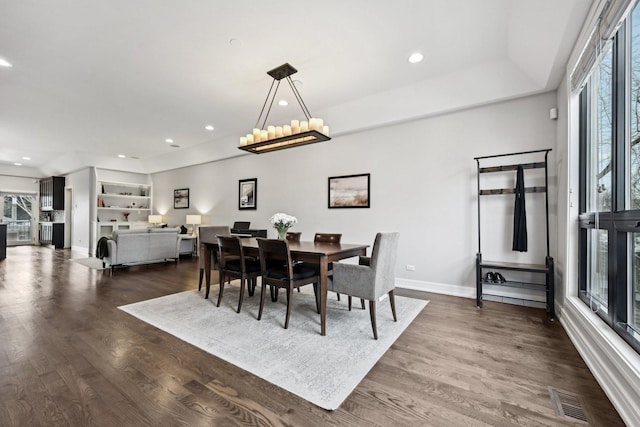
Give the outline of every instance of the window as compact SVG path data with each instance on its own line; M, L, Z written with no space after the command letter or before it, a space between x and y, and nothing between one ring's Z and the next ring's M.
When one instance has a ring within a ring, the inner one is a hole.
M624 21L610 43L605 45L591 74L580 95L580 223L579 297L596 313L640 353L640 7L636 6L629 17Z

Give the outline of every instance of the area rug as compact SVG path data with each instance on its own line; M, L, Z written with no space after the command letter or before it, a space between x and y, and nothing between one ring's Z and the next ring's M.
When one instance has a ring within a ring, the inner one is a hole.
M327 305L327 336L320 336L320 318L316 311L313 292L294 292L292 313L288 329L284 329L286 298L282 291L278 302L272 302L267 294L262 320L256 321L259 307L259 286L253 297L245 296L241 313L236 313L239 286L226 285L222 305L216 308L218 286L213 287L209 300L203 299L204 291L188 291L118 307L122 310L205 351L307 400L320 407L329 410L337 409L380 358L429 302L396 296L397 323L393 321L388 299L379 302L377 312L378 340L374 340L368 310L361 310L359 300L354 301L356 307L349 313L345 296L340 303L331 292Z
M93 269L100 270L102 270L107 269L103 267L103 265L102 260L94 257L89 257L91 258L83 258L71 259L69 260Z

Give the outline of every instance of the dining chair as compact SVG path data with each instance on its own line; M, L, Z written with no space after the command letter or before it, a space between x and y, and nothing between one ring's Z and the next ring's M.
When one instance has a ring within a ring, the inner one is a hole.
M240 279L240 290L237 313L240 313L244 296L245 282L250 296L252 296L257 283L257 277L261 275L260 263L252 257L245 257L241 239L237 236L217 236L219 252L219 294L217 304L219 308L223 296L225 279Z
M399 237L399 232L377 233L375 240L371 257L362 257L359 264L334 263L333 274L328 277L327 289L350 296L349 300L352 296L368 300L374 338L378 339L376 320L376 303L383 294L388 294L394 321L397 321L394 293L395 285L395 277L394 273L397 256L397 249ZM349 302L349 310L351 310L351 302Z
M261 320L265 299L265 287L268 285L277 289L281 288L286 289L287 295L287 308L284 328L287 330L292 309L293 289L308 284L313 284L316 303L316 307L318 314L320 310L318 296L318 290L319 276L316 270L304 264L293 264L287 240L257 238L259 249L259 255L261 267L262 282L259 312L257 320Z
M200 291L202 286L205 266L205 260L204 258L205 250L203 242L213 243L217 241L217 236L220 235L226 236L230 235L230 230L229 226L200 226L198 229L199 253L199 258L198 262L199 266L199 275L198 290ZM212 269L217 270L218 268L218 251L211 251L211 263Z
M322 242L327 243L340 243L342 234L340 233L316 233L314 237L314 243ZM332 270L333 266L332 263L329 263L328 270ZM338 292L337 296L337 300L340 301L340 295ZM364 310L364 300L361 300L362 307Z
M301 232L287 232L286 235L286 240L291 241L295 241L299 242L301 238Z

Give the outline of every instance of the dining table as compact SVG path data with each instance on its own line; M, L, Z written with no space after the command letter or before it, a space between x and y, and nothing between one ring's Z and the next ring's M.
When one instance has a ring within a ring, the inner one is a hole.
M291 256L293 261L300 261L314 264L319 267L320 326L320 332L322 336L326 336L327 281L330 263L357 256L366 256L367 244L355 244L301 241L288 241ZM218 241L201 241L204 248L204 266L206 281L206 291L205 298L208 298L211 282L212 254L218 252ZM241 239L245 255L259 257L258 239L246 237Z

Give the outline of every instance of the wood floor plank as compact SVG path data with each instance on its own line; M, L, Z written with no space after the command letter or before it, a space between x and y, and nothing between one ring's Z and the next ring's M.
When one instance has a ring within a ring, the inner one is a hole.
M472 300L397 289L396 294L432 300L336 411L325 411L290 393L118 310L119 306L197 288L198 259L182 258L179 264L168 263L133 267L116 271L113 275L96 271L68 259L79 254L37 246L8 247L8 258L0 262L0 357L0 426L80 425L89 426L261 425L266 426L484 426L567 426L582 424L555 417L548 395L549 385L580 396L592 426L620 426L624 425L558 322L546 322L543 310L486 302L482 310L477 310Z

